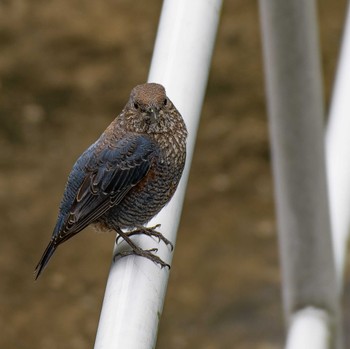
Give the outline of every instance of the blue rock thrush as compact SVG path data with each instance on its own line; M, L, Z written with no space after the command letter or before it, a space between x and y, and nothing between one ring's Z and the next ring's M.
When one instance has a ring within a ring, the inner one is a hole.
M163 266L170 266L152 253L157 249L143 250L130 239L130 235L143 234L157 237L168 245L173 246L163 235L156 231L157 226L145 229L144 225L160 211L170 200L176 189L183 171L186 155L186 144L187 132L185 124L180 114L167 96L163 86L155 83L147 83L135 87L132 91L128 102L122 111L107 128L97 141L88 148L77 160L69 176L60 207L57 222L50 241L35 270L36 278L40 275L58 246L92 224L103 230L113 230L131 246L131 251L121 253L121 255L134 254L145 257ZM128 229L127 233L121 229Z

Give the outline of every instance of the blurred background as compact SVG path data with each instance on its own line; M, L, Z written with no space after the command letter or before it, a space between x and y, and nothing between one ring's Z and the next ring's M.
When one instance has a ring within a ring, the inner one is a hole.
M158 0L141 1L115 0L0 0L0 297L0 347L28 349L92 348L94 340L114 243L114 234L97 234L91 229L87 229L60 248L39 281L34 282L33 270L51 235L66 179L73 163L83 150L94 141L120 111L126 102L131 88L146 81L162 2ZM256 1L225 0L191 172L157 344L158 349L216 348L265 349L282 348L284 338L279 269L264 91L258 9ZM346 5L346 1L319 0L320 33L326 105L328 107L338 54ZM347 325L349 317L344 306Z

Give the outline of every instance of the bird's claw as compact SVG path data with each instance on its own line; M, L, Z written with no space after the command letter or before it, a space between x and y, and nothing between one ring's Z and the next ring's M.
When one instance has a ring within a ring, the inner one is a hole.
M157 252L158 250L159 249L155 248L144 250L140 248L139 248L131 250L118 252L114 255L113 259L114 263L116 259L118 256L122 258L131 255L136 255L144 257L152 261L157 264L159 264L161 268L168 267L170 270L170 264L166 263L160 258L152 253L153 252Z
M174 247L171 241L170 241L159 232L155 230L161 226L161 224L158 224L152 227L141 227L143 226L138 227L134 230L126 233L125 234L129 237L136 235L145 235L158 238L158 242L163 241L168 247L169 245L172 252L174 248ZM121 236L122 235L118 235L116 239L116 243L118 243L118 241Z

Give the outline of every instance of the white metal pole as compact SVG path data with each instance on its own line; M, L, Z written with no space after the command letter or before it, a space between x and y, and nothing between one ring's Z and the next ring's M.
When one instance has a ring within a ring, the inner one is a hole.
M331 341L331 327L329 321L329 314L324 311L315 308L309 307L296 312L291 318L290 327L287 338L286 349L328 349Z
M187 161L184 173L178 189L172 201L151 221L149 225L161 224L160 231L170 240L175 243L178 225L195 142L200 113L204 96L221 7L221 0L165 0L163 6L149 77L147 81L162 83L165 87L168 95L185 119L189 134L187 150ZM112 264L105 294L95 345L95 349L123 348L132 349L149 349L155 347L159 319L162 311L169 273L167 268L161 269L153 263L143 258L132 256L128 256ZM163 260L170 262L173 254L162 243L157 244L155 240L145 237L138 237L134 239L142 248L159 247L159 255ZM120 250L119 244L114 251Z
M350 145L349 141L350 137L350 35L350 5L349 3L343 38L342 45L330 109L328 126L326 136L327 171L329 184L329 192L331 219L335 260L339 288L342 292L349 232L350 220Z
M331 343L340 347L339 324L340 319L338 290L336 280L330 227L324 147L323 102L316 15L316 5L314 0L260 0L260 5L268 102L269 120L275 188L282 274L284 305L288 326L293 313L308 306L313 306L329 313L329 319L333 321L319 328L333 328L337 333L332 332ZM311 330L303 333L311 335Z

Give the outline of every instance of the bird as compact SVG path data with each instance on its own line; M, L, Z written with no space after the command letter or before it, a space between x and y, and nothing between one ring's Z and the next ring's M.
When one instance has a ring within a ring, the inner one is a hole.
M85 150L75 163L68 177L55 226L50 241L34 271L37 280L59 245L68 240L88 226L91 225L102 231L115 231L118 237L124 239L132 250L118 253L123 257L131 254L142 256L162 266L170 266L153 253L158 250L154 248L147 250L141 248L129 237L140 234L157 237L172 248L172 243L156 230L159 226L145 227L148 222L169 202L176 190L184 169L186 158L186 141L188 133L185 123L181 115L167 95L164 87L157 83L145 83L132 88L128 101L122 111L111 123L97 140Z

